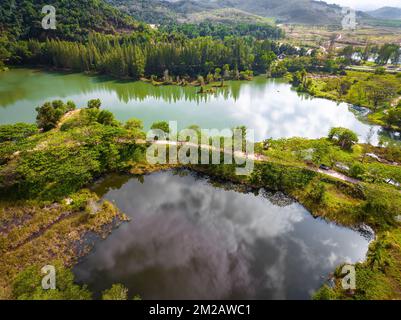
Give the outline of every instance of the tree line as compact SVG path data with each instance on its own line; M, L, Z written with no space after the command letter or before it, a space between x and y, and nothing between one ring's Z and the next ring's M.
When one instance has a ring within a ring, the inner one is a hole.
M163 25L160 29L160 31L168 33L181 33L190 38L194 38L208 36L219 39L223 39L228 36L251 36L259 40L269 39L273 39L277 40L283 38L285 34L284 30L276 26L265 23L213 23L208 21L197 24L193 23L171 23Z
M339 54L341 56L344 58L346 63L349 64L355 63L360 61L364 62L371 61L376 63L380 65L385 65L390 62L394 64L401 64L401 49L400 45L388 43L381 46L368 44L367 46L355 48L355 47L350 45L343 48Z
M40 65L60 69L87 72L96 72L120 78L127 78L138 79L144 76L163 77L167 69L170 75L195 77L215 73L216 69L228 69L240 72L250 70L256 73L265 73L277 56L284 53L289 55L299 53L295 47L287 44L282 44L269 40L259 41L252 37L227 37L222 40L209 37L201 37L190 39L170 37L166 35L154 38L138 34L119 36L113 36L94 33L89 36L87 42L75 42L53 39L48 39L44 42L34 40L10 42L3 39L4 47L3 59L10 64L23 64Z

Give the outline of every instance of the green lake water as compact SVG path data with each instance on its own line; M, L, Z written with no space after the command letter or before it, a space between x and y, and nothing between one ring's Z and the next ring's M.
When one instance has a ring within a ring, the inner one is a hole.
M342 126L356 131L363 142L370 129L375 132L373 140L376 144L380 135L385 136L390 134L381 131L377 126L370 126L360 120L365 110L358 110L345 103L337 103L329 100L313 98L307 95L298 93L292 89L290 85L281 80L267 79L263 77L257 77L251 82L227 82L227 88L217 90L215 94L203 95L197 94L198 88L171 86L156 87L143 82L130 82L118 81L105 77L41 71L30 69L15 69L8 72L0 73L0 124L23 122L34 122L36 114L35 108L47 101L58 99L74 101L78 107L84 107L89 99L101 98L104 108L113 112L118 120L125 121L132 117L142 119L147 129L153 122L161 120L177 121L179 129L195 124L205 129L223 129L243 125L255 130L255 139L260 140L271 137L277 138L298 136L302 137L315 138L326 136L332 126Z

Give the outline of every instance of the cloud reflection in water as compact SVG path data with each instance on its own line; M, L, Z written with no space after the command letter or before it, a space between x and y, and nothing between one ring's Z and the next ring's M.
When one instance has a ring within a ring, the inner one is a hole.
M180 177L168 172L146 176L143 185L137 179L130 179L121 188L109 191L105 197L114 201L121 210L132 217L132 221L115 230L107 240L97 243L95 251L73 270L79 280L89 284L90 289L100 292L115 283L122 283L129 287L131 295L139 293L144 299L252 299L266 299L309 298L310 292L320 286L325 277L338 264L348 260L355 262L364 258L369 242L356 232L313 218L301 205L294 203L284 207L274 205L264 197L215 188L203 179L197 179L191 175Z

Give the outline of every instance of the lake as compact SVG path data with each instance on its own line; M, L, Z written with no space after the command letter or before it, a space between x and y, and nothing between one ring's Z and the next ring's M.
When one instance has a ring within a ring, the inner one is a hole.
M102 198L111 201L132 219L113 232L106 240L95 242L94 250L73 269L78 282L87 284L97 297L114 283L122 283L128 288L130 297L137 294L146 299L309 299L312 293L322 285L337 265L346 262L353 263L364 260L372 234L362 233L314 218L304 207L280 193L270 193L263 190L250 192L238 192L238 186L225 184L223 189L217 182L212 183L205 178L185 171L169 172L156 173L140 178L112 175L95 184L93 189Z
M84 107L89 99L100 98L104 108L113 112L118 120L125 121L132 117L142 119L147 130L154 121L167 120L178 121L178 127L182 129L194 124L206 129L223 129L243 125L255 130L255 139L259 141L268 138L284 138L297 136L311 138L319 138L327 135L330 128L334 126L340 126L355 130L363 142L371 129L375 132L372 143L378 143L379 135L389 135L380 131L380 127L367 125L360 120L360 116L365 110L358 110L345 103L339 103L298 93L292 89L290 85L281 80L258 77L249 82L227 82L227 88L217 90L215 94L203 95L197 94L198 88L171 86L156 87L143 82L128 82L112 80L106 77L89 76L82 74L74 74L41 71L30 69L14 69L8 72L0 73L0 124L35 121L36 113L35 108L47 101L58 99L74 101L78 107Z

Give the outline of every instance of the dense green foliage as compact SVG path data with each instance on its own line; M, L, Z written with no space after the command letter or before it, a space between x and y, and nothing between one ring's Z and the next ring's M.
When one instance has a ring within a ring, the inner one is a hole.
M348 71L345 77L329 79L322 91L329 93L335 91L339 97L344 99L356 105L369 107L375 111L381 108L390 106L391 101L400 94L401 87L401 83L395 75L375 75L367 73L349 72Z
M161 24L174 23L177 19L177 15L171 7L171 3L166 1L160 0L138 0L134 1L128 0L105 0L109 3L115 7L129 14L139 21L143 21L147 23L154 24Z
M297 49L289 45L282 45L268 40L258 41L252 38L227 37L223 40L214 40L210 37L203 37L192 39L168 39L162 36L154 39L140 37L137 33L131 36L110 37L98 34L92 34L87 43L69 42L57 40L49 40L45 42L40 42L33 40L9 45L13 47L18 46L21 50L10 49L13 51L9 63L27 63L37 65L44 65L55 68L89 72L99 72L121 78L132 78L137 79L145 75L163 77L168 69L170 76L188 76L193 78L199 75L205 76L209 73L215 73L216 69L223 69L224 65L237 72L251 70L257 73L265 73L277 55L284 53L288 55L299 53Z
M278 27L268 24L230 23L232 24L213 23L208 21L197 24L185 23L181 24L173 23L167 24L161 27L159 30L170 34L177 33L181 33L190 38L209 36L223 40L225 37L232 36L251 36L259 40L272 39L279 39L284 37L284 31Z
M109 289L104 291L102 295L102 300L128 300L128 289L123 286L124 285L119 284L115 284Z
M5 30L13 39L21 39L38 38L45 39L49 37L73 40L81 40L86 38L89 32L95 31L113 34L120 30L133 30L138 28L138 23L134 22L130 17L124 14L107 4L102 0L71 1L61 0L52 1L38 0L2 0L0 8L0 30ZM42 9L46 5L53 5L56 9L57 21L56 30L43 30L41 23L42 19L45 15L41 13Z
M350 130L345 128L338 127L336 128L332 128L329 133L329 139L332 140L336 140L339 145L340 145L342 149L347 150L351 150L352 146L356 143L358 142L358 138L357 134Z
M31 1L20 1L21 10L17 12L11 8L11 1L2 9L5 13L0 23L7 32L0 39L0 67L3 68L4 64L16 65L29 64L76 71L95 72L111 75L115 77L138 79L144 76L162 78L167 69L171 77L188 77L194 79L200 75L206 77L227 65L232 72L231 77L238 78L241 72L252 71L256 73L265 73L270 67L276 56L284 53L288 55L298 54L298 50L290 45L276 43L266 40L270 38L278 39L284 35L280 28L267 24L234 23L229 25L217 23L185 24L170 24L163 27L161 31L154 30L144 25L136 24L102 1L91 1L80 4L76 2L69 4L65 1L56 2L57 14L61 17L56 30L43 30L40 25L41 15L40 11L42 2L33 5ZM131 30L114 36L105 36L110 31L107 24L110 19L119 31ZM30 14L22 15L26 10Z
M15 4L20 10L13 9L13 1L9 0L1 10L0 28L6 31L0 39L0 69L6 64L12 65L27 64L79 71L104 73L115 77L138 79L144 76L162 78L167 69L171 76L195 78L200 74L205 77L226 65L233 71L233 79L237 73L250 70L256 73L265 73L269 68L276 55L284 53L288 55L297 54L297 49L288 45L281 45L265 39L271 38L279 39L284 35L280 28L267 24L234 23L229 25L217 23L185 24L167 24L162 31L154 30L142 24L137 24L102 0L97 1L77 2L58 1L52 4L57 8L57 30L42 30L41 25L41 9L45 2L40 1L33 4L32 1L22 0ZM116 36L104 36L108 33Z
M302 56L304 49L301 49L301 56L293 58L286 58L279 62L272 68L271 73L273 77L281 77L288 72L294 74L298 72L324 72L336 74L344 72L345 66L342 60L338 59L333 59L327 56L317 55L317 51L313 51L311 55L307 56ZM304 83L299 82L298 85L302 84Z
M101 105L101 100L99 99L93 99L89 101L88 100L87 107L89 109L94 109L92 108L99 109L100 109Z
M30 124L20 123L16 123L18 124L10 125L6 125L0 126L0 143L2 143L8 141L15 142L28 137L38 132L38 129L36 125Z
M15 299L22 300L91 300L92 295L85 286L80 286L74 283L74 276L72 272L64 267L59 263L57 263L56 274L56 290L43 290L41 283L44 276L40 271L40 267L32 266L19 273L13 283L13 295Z
M273 67L272 76L280 77L289 72L293 74L303 71L312 72L322 72L346 76L345 70L348 65L365 63L374 56L378 64L384 65L389 62L398 63L400 60L401 51L399 45L389 44L384 44L382 47L369 45L364 48L355 48L352 46L348 46L342 49L339 53L337 57L333 54L328 54L322 55L316 50L312 50L309 55L305 56L304 48L300 48L300 57L293 57L285 59ZM386 69L382 67L378 67L375 72L377 76L370 75L367 80L373 80L369 87L376 88L376 92L383 92L384 96L395 86L385 77L380 77L386 74ZM359 79L355 75L362 75L360 74L349 72L352 77L343 79L344 81L338 82L336 78L331 78L331 83L326 87L327 91L332 90L334 85L341 97L347 94L352 85L358 84ZM314 88L313 82L305 83L294 83L295 86L299 86L301 90L305 90L313 92ZM385 79L384 84L376 79ZM390 83L390 90L386 89ZM374 102L377 104L380 100ZM393 77L390 74L389 78Z
M293 72L288 76L291 82L299 91L306 92L314 96L340 101L345 101L354 105L368 108L373 112L368 115L368 119L373 122L393 130L401 130L400 121L401 83L399 74L361 72L357 71L344 71L344 65L338 64L334 64L334 70L337 70L336 75L318 74L306 74L305 70L312 72L318 71L316 67L311 68L310 62L314 61L319 62L313 58L305 57L301 58L284 60L272 68L272 76L283 76L289 71Z
M5 163L4 167L0 167L0 184L3 196L11 195L17 197L55 199L76 191L102 173L124 168L124 162L133 158L137 149L135 139L144 137L140 128L129 126L125 129L121 124L114 120L114 116L109 111L88 108L65 120L60 131L52 131L25 137L26 128L25 126L14 126L15 136L24 138L15 141L6 141L0 144L0 163ZM10 162L13 153L18 150L23 154L14 161ZM9 130L9 126L0 126L0 132ZM51 102L44 105L53 108ZM57 101L56 105L64 105Z
M152 124L151 129L152 130L159 130L167 134L171 132L170 131L169 124L168 123L164 121L159 121L161 122L156 122Z
M59 122L64 114L70 111L74 111L76 107L74 103L70 101L65 104L61 100L57 100L52 102L47 102L40 107L37 107L36 110L38 112L37 117L37 126L45 131L48 131L56 127Z
M387 124L392 127L401 128L401 104L400 106L401 101L400 99L400 102L397 107L390 109L387 114L384 118Z
M42 280L45 275L40 272L40 268L36 266L32 266L25 269L17 275L12 284L12 294L15 299L20 300L91 300L93 295L92 294L85 285L82 286L75 283L74 276L71 270L65 267L59 262L54 263L55 271L56 289L48 289L46 290L42 288ZM128 289L120 284L113 284L111 288L104 291L102 295L102 300L128 300ZM140 300L140 296L136 295L133 300Z
M130 130L143 130L144 126L143 125L143 121L135 118L130 118L132 119L127 120L125 125L125 129Z

